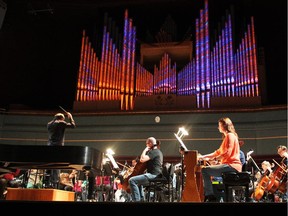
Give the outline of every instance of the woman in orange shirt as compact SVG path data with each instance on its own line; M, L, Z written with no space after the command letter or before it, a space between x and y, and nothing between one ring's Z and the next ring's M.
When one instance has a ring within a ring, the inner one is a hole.
M232 122L229 118L225 117L218 120L218 127L219 131L222 135L223 140L219 148L213 152L209 154L203 155L198 156L198 160L209 161L213 160L215 161L219 161L217 164L206 166L201 169L203 180L204 188L205 202L216 202L216 198L213 191L213 187L211 179L213 177L221 177L223 172L228 172L232 171L241 172L242 170L242 165L240 159L240 149L238 137L236 131Z

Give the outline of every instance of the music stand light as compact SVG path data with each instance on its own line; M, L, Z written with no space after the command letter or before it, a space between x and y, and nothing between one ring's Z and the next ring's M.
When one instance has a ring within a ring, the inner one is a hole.
M114 152L110 149L107 149L106 151L106 155L109 159L112 164L112 165L115 170L119 170L120 169L113 156Z
M178 134L174 133L174 134L178 141L181 145L181 147L185 150L183 151L188 151L187 147L186 146L182 140L183 137L187 135L189 135L187 131L186 131L184 127L180 127L177 133Z

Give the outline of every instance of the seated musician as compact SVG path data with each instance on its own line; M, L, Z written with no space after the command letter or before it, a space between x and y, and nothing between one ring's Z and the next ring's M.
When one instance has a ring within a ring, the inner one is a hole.
M116 202L120 202L131 201L132 199L130 193L130 191L125 190L122 186L124 182L124 185L128 186L128 179L130 175L134 172L134 169L138 162L139 162L139 158L137 157L134 159L132 159L131 164L131 166L126 165L126 162L124 166L124 168L114 180L114 192L115 190L114 197ZM125 188L125 186L123 187Z
M150 137L146 139L146 147L142 152L139 162L142 163L146 163L147 167L146 173L142 173L131 177L128 181L130 187L132 200L133 201L135 202L144 201L144 195L143 186L149 185L149 179L153 179L155 178L160 174L162 174L163 155L161 150L160 149L160 144L154 137Z
M264 174L268 176L270 175L271 172L272 174L272 169L274 165L275 164L272 164L268 161L263 161L261 164L261 166L262 170L258 171L255 175L256 180L255 184L256 182L256 187L258 182L259 183L261 179L261 176L265 175Z
M95 177L96 175L94 170L90 169L89 170L85 170L85 174L87 182L87 201L91 201L90 202L95 200Z
M70 174L66 172L62 172L60 173L59 188L60 190L73 191L74 187L72 180L73 178L73 172L76 172L74 171L73 170L71 174Z
M42 188L42 179L44 172L44 170L30 169L28 172L28 179L27 186L25 187L30 188Z
M281 145L277 147L277 152L282 158L286 158L287 161L288 155L288 151L286 146L283 146Z
M7 187L11 187L15 188L20 187L19 183L15 182L14 179L16 177L20 174L20 169L14 169L16 170L11 170L11 172L0 174L0 200L4 200L6 196L7 191Z
M263 170L259 170L255 175L256 182L255 180L254 184L254 191L252 191L251 196L253 198L258 201L261 199L262 200L268 200L273 201L274 199L274 195L272 194L268 194L266 190L265 192L266 183L267 184L269 180L269 176L273 173L272 169L274 166L274 164L264 160L261 164L261 169ZM263 181L264 180L266 181Z
M213 177L221 177L223 172L232 172L230 171L238 172L242 172L242 165L240 159L240 149L238 137L236 131L232 122L229 118L225 117L218 120L218 127L219 131L222 135L223 140L219 148L215 151L209 154L203 155L198 155L198 160L206 161L213 160L219 161L219 164L207 166L202 167L201 171L203 179L204 188L205 202L216 202L217 200L214 194L213 187L211 179Z

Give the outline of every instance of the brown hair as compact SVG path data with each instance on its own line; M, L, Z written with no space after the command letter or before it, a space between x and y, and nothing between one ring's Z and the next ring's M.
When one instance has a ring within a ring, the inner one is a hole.
M233 124L231 120L232 119L227 118L229 117L223 117L225 118L220 118L218 121L223 127L227 132L231 132L232 133L238 138L238 134L237 134ZM224 135L221 137L224 138Z

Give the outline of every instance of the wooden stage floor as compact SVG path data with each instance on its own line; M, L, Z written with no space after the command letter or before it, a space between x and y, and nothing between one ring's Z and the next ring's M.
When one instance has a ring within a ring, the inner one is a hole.
M93 212L115 214L119 215L126 214L141 214L150 213L152 214L160 211L167 212L184 215L199 213L206 215L206 213L215 215L219 214L223 215L230 214L239 214L239 213L247 215L257 213L257 215L262 212L266 214L275 213L280 216L287 215L287 203L208 203L176 202L154 203L113 202L80 202L58 201L28 201L2 200L0 203L0 208L3 213L5 210L9 211L30 212L34 210L49 214L56 214L71 215L72 212L77 213L83 211L83 213Z

